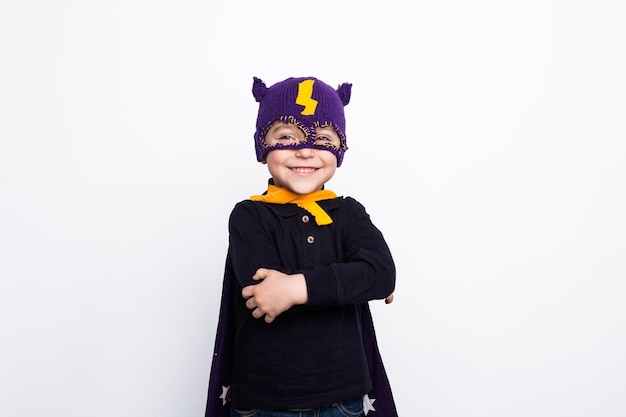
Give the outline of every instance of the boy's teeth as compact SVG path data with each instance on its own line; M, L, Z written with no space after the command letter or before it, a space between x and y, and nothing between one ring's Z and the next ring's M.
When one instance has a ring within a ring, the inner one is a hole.
M300 172L310 172L314 171L314 168L293 168L295 171Z

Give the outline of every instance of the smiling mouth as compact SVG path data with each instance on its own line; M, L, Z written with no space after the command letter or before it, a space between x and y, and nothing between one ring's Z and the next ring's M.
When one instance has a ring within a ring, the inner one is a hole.
M303 173L303 174L315 172L317 169L318 168L308 167L294 167L290 169L298 173Z

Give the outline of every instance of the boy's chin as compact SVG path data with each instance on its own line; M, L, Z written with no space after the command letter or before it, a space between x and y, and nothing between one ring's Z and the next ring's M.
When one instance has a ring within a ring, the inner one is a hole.
M303 195L312 193L320 190L323 188L323 184L311 183L312 184L300 183L288 183L280 185L282 187L293 193Z

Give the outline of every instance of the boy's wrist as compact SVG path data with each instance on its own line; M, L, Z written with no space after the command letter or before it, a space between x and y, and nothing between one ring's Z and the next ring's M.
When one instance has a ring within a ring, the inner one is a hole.
M298 305L301 304L306 304L308 301L308 293L306 281L304 274L300 273L291 276L293 281L293 285L294 293L293 291L294 300L294 304Z

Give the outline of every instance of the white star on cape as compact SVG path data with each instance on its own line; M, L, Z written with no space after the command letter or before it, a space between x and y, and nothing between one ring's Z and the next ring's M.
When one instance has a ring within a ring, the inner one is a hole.
M222 386L222 393L219 398L221 398L223 402L223 405L225 405L228 400L228 392L230 388L230 386Z
M366 394L363 398L363 410L366 417L369 411L376 411L374 407L373 408L373 403L377 400L375 399L370 399L368 395Z

